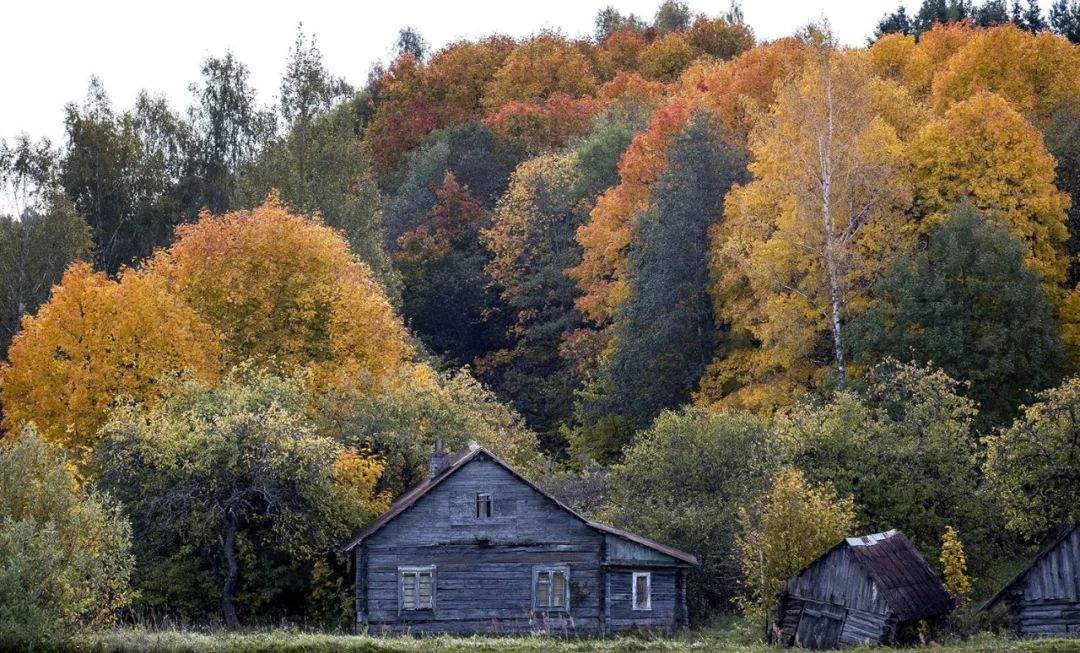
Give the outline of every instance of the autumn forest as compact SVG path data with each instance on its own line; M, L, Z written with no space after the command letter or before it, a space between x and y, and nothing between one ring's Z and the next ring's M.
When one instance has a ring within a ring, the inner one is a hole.
M933 0L885 15L860 46L839 45L824 20L781 40L760 41L736 5L717 15L695 15L677 0L665 0L650 17L604 8L587 38L543 30L519 39L496 34L432 49L416 29L401 29L391 58L350 82L327 70L315 35L299 30L271 104L259 104L245 64L226 51L193 70L189 106L177 108L151 90L120 108L97 79L67 108L60 142L13 133L0 143L0 408L0 642L37 641L145 618L244 626L288 622L329 631L351 627L350 563L337 547L427 473L427 455L437 439L456 451L475 440L580 512L698 554L688 593L692 624L731 614L758 623L790 575L845 536L899 528L942 576L961 608L934 637L961 636L996 627L974 608L1080 512L1080 3L1058 0L1044 13L1036 2Z

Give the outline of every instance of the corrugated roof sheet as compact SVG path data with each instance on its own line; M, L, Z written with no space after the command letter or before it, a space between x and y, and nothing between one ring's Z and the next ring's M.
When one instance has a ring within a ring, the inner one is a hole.
M900 531L893 530L856 538L849 538L845 542L850 548L856 560L875 583L887 602L902 621L915 620L948 613L954 608L954 603L938 577L927 564L921 554Z

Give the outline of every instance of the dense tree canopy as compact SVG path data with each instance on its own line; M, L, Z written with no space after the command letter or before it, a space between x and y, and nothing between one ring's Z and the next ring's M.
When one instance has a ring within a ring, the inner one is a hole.
M338 629L351 623L350 570L334 545L426 475L426 456L437 439L457 451L479 442L584 513L692 551L704 561L689 585L694 618L736 608L759 616L787 575L841 536L900 527L928 559L941 561L959 595L971 577L974 600L1037 539L1076 517L1073 405L1080 352L1080 4L1055 0L1047 14L1035 0L926 0L884 16L867 45L840 46L824 22L760 44L736 3L720 14L696 14L683 1L667 0L643 15L603 8L588 39L549 30L431 44L414 26L388 36L390 59L350 82L330 70L314 36L298 31L274 94L256 94L253 71L229 52L210 53L194 71L184 107L144 90L129 106L115 106L95 79L85 100L67 105L59 144L22 135L0 142L0 340L1 468L19 467L12 496L64 495L91 513L86 557L64 562L45 544L63 529L38 513L0 518L0 596L0 634L103 623L120 607L187 621L292 622ZM96 614L69 571L84 562L112 583ZM100 539L126 557L121 509L133 520L135 565L98 556ZM71 610L56 612L56 597L71 597ZM95 493L105 484L121 506Z
M853 320L852 351L863 361L875 362L886 356L939 366L954 379L971 383L969 395L978 402L983 420L992 423L1005 423L1030 393L1058 383L1065 357L1047 300L1036 275L1024 264L1022 246L1002 226L991 224L971 207L963 206L930 233L928 246L898 260L874 285L871 306Z
M990 485L1003 505L1008 526L1036 540L1055 534L1065 524L1075 523L1080 517L1077 512L1080 501L1077 493L1080 488L1080 442L1077 438L1077 404L1080 399L1080 381L1074 377L1057 388L1043 392L1024 412L1023 416L1009 427L987 439L986 475Z
M946 525L954 525L984 545L995 542L1000 530L990 503L980 493L979 463L972 426L977 412L974 403L959 394L956 382L940 371L890 361L871 369L863 388L839 391L828 401L801 406L779 421L778 429L786 460L803 470L811 481L830 482L841 495L853 495L861 529L871 533L898 528L923 550L935 551Z
M263 204L251 211L239 211L217 216L203 213L198 222L178 228L174 245L158 253L148 265L148 276L161 279L166 286L221 336L227 362L233 364L252 359L289 371L308 366L323 385L341 383L376 386L394 375L410 351L404 329L367 266L359 262L339 233L315 221L290 212L273 193Z
M724 222L716 232L716 300L739 341L753 340L754 346L737 345L731 356L717 364L714 389L737 388L728 401L745 405L769 404L818 383L826 376L846 377L844 326L859 306L862 288L897 242L887 240L883 234L897 230L899 213L909 193L903 177L903 147L895 130L874 111L869 66L859 54L824 50L816 53L801 76L783 85L770 115L751 136L752 181L728 194Z
M236 595L239 586L242 542L308 559L342 541L350 531L385 509L388 497L374 492L383 467L375 460L361 457L330 437L319 434L304 412L307 396L299 379L279 379L249 367L240 367L215 388L192 382L181 386L148 412L135 405L121 406L104 429L105 445L97 456L104 485L125 501L134 518L142 546L191 544L209 558L219 580L221 614L227 626L239 625Z
M8 362L0 371L0 394L4 410L4 426L9 434L17 433L25 423L35 423L43 440L77 449L74 458L83 455L78 450L94 446L110 405L121 395L151 402L164 382L185 369L199 378L213 380L221 370L221 346L211 327L169 290L163 278L128 269L116 281L92 270L88 264L79 261L68 269L50 297L35 316L24 318L22 333L16 336L8 355Z
M702 566L692 574L690 603L695 610L731 604L736 597L736 582L740 577L735 535L738 530L738 507L747 505L767 488L779 462L776 444L762 421L749 415L717 413L694 409L677 412L664 412L627 450L624 462L611 470L611 517L621 526L682 548L699 552Z

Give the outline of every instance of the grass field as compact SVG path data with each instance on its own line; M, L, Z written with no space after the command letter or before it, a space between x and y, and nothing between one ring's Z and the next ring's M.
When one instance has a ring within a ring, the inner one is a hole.
M425 651L456 652L523 652L548 653L667 651L727 651L747 653L761 653L778 650L756 642L751 631L743 622L731 620L671 637L641 635L586 639L570 639L541 636L509 637L380 637L324 634L282 629L234 633L192 630L171 630L125 629L82 635L66 642L63 649L84 652L139 651L181 651L238 652L242 651L307 652L340 651L401 653ZM1004 651L1039 653L1080 651L1080 640L1044 640L1018 641L990 635L982 635L962 642L936 642L921 648L936 653L966 653ZM889 649L856 649L885 651Z

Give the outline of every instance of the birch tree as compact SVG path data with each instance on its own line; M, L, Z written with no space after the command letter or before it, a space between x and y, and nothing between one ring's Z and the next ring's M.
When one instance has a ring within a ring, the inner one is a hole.
M830 372L842 383L848 375L845 358L845 322L857 306L873 271L896 241L889 228L909 193L902 174L902 147L895 130L875 112L868 63L864 54L837 50L820 43L800 75L781 86L775 106L750 137L752 182L729 193L725 210L726 222L714 232L718 306L747 344L717 371L744 389L778 381L789 389L817 381ZM751 404L765 398L757 392Z

